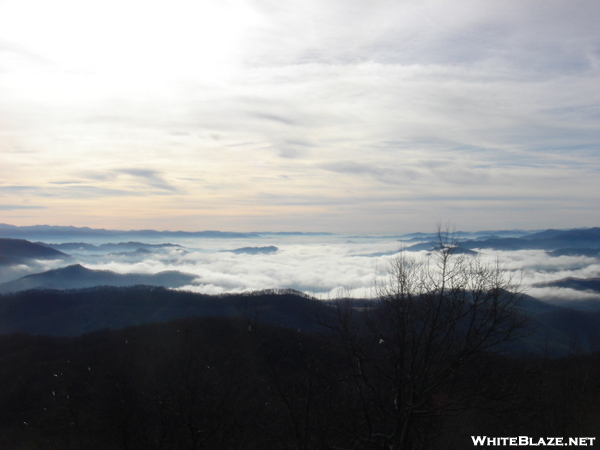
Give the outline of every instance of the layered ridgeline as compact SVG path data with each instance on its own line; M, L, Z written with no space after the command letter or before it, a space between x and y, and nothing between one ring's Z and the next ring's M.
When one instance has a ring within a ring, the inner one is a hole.
M376 300L354 299L323 301L293 290L273 290L236 294L209 295L150 286L139 285L126 287L98 286L93 288L69 290L32 290L0 295L0 335L17 332L38 335L75 336L105 328L118 329L124 327L191 317L209 317L249 318L261 322L293 329L317 331L322 330L317 319L341 301L347 301L356 312L377 305ZM512 350L520 352L560 355L567 354L574 350L591 351L600 336L600 302L588 303L585 311L549 304L528 296L523 296L516 311L527 319L526 331Z
M328 309L327 303L293 290L275 290L238 294L209 295L183 291L171 290L161 287L138 285L126 287L98 286L93 288L72 290L32 290L0 295L0 334L19 332L36 335L75 336L106 328L117 329L129 326L166 321L179 318L211 316L232 317L246 317L281 326L297 329L316 329L316 324L309 319L318 310Z
M552 287L567 288L582 291L592 292L596 293L600 295L600 278L584 278L568 277L556 281L540 283L537 283L533 286L540 287Z
M4 333L17 332L40 334L77 335L103 328L115 328L176 318L209 315L239 316L238 305L244 294L214 297L186 292L174 292L164 288L177 288L203 284L197 275L176 271L165 271L154 274L134 273L118 273L106 270L93 270L75 262L82 261L77 255L96 254L111 258L144 259L186 254L186 249L178 244L149 244L133 241L110 244L68 243L49 244L35 243L20 239L0 238L0 261L4 267L23 266L28 274L0 284L3 323L0 331ZM523 341L526 348L536 352L546 351L562 355L574 348L591 350L594 337L600 336L598 321L600 303L591 295L586 299L554 306L526 296L520 309L529 317L530 335ZM548 230L536 233L514 232L483 232L479 235L467 234L471 239L459 239L460 251L467 253L482 248L505 249L509 247L521 249L543 249L549 257L567 255L583 255L594 258L600 246L599 228L576 230ZM271 295L265 308L281 318L277 325L311 327L310 321L303 321L314 307L316 300L307 303L300 292L287 291L287 300ZM569 278L533 286L540 287L565 288L588 294L599 294L598 279ZM275 254L280 249L271 245L242 247L218 251L238 254ZM32 274L32 267L41 267L40 261L48 261L59 268ZM403 240L428 241L431 235L420 234L412 236L404 235ZM409 250L430 250L436 246L431 242L406 248ZM293 297L294 318L279 309L286 310ZM360 307L365 300L357 301L354 307ZM379 253L364 256L378 256L385 253Z
M86 268L79 264L69 266L40 273L25 276L17 280L0 283L0 293L4 293L35 289L59 289L57 290L87 288L97 286L113 286L118 287L136 285L160 286L172 288L198 284L196 275L173 270L165 271L154 274L132 273L122 274L107 270L94 270Z
M294 232L233 232L210 230L187 232L189 231L162 231L145 229L141 230L123 230L97 229L86 227L39 225L33 226L17 226L6 224L0 224L0 236L11 238L19 238L31 240L52 240L76 239L81 240L98 239L120 239L143 238L149 239L160 238L185 238L218 239L256 238L267 235L282 236L313 235L328 235L331 233L321 232L316 233Z
M474 239L470 233L456 233L460 249L468 250L479 249L504 250L546 250L553 256L572 255L597 256L600 251L600 227L586 229L564 230L546 230L541 232L526 234L516 237L507 237L484 234ZM423 235L418 239L428 241L408 246L406 250L413 251L430 250L438 244L432 235Z
M12 239L0 238L0 264L8 267L20 265L21 272L33 271L44 266L43 262L52 262L59 265L77 260L81 258L93 261L118 261L129 263L155 258L168 262L170 257L182 257L188 253L181 245L168 243L158 244L150 244L139 242L106 243L98 245L83 243L71 243L51 244L35 243L20 239ZM139 285L159 286L173 288L201 284L196 275L174 270L167 270L152 274L144 273L118 273L108 270L96 270L85 267L81 264L72 264L67 266L31 274L0 283L0 293L14 292L32 289L78 289L104 285L117 287ZM245 247L219 251L223 253L246 254L253 255L277 253L278 248L274 246L263 246L261 247ZM62 252L69 251L72 255Z
M103 285L120 287L140 284L152 286L160 286L173 288L197 284L197 276L173 270L163 271L155 274L133 273L122 274L107 270L93 270L85 267L80 264L72 264L65 267L26 275L17 279L0 283L0 293L14 292L32 289L77 289ZM58 264L68 263L74 260L72 256L48 245L20 239L13 239L1 238L0 243L0 266L7 268L17 266L36 268L47 262L54 262ZM65 244L58 247L89 251L96 248L101 252L119 249L136 249L134 251L109 254L119 256L129 255L145 257L152 253L148 248L155 249L161 249L172 246L168 244L153 245L131 242L118 244L109 244L97 247L92 245L82 244ZM181 248L173 244L173 248Z
M30 242L22 239L0 238L0 266L4 266L20 264L26 264L32 260L69 260L69 255L45 245Z

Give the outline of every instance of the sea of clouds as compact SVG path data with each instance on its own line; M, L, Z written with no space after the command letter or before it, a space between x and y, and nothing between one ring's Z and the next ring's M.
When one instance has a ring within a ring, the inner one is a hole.
M210 294L230 293L267 289L291 288L325 299L348 295L358 298L374 296L374 284L385 282L391 261L401 249L413 244L401 241L398 237L323 235L267 235L267 236L243 239L185 239L168 242L180 245L154 248L151 253L86 251L79 250L67 252L74 258L67 263L60 261L41 262L28 266L16 266L2 275L3 281L28 274L76 263L91 269L113 271L119 273L143 273L152 274L169 270L174 270L196 275L195 284L180 288ZM540 287L535 285L569 277L586 278L600 277L600 261L596 258L581 256L564 256L554 257L541 250L499 251L484 249L478 251L478 257L490 262L498 261L510 276L519 281L524 292L537 298L553 301L599 299L598 293L553 287ZM278 251L261 254L234 253L230 250L248 247L263 247L276 246ZM428 258L427 252L407 252L413 258Z

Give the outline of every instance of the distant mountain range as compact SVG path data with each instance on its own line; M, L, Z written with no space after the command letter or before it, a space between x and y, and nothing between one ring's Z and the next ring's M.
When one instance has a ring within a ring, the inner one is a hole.
M175 237L184 238L188 237L205 238L248 238L260 236L258 233L246 233L215 231L210 230L194 232L176 231L138 230L117 230L97 229L86 227L60 226L41 225L29 226L15 226L7 224L0 224L0 236L11 237L41 239L50 238L95 238L100 237L115 238L126 238L131 236L152 238L169 237Z
M60 251L69 252L92 252L96 253L137 251L141 249L150 251L174 248L183 248L181 245L169 243L153 244L131 241L127 242L113 243L108 243L97 245L81 242L59 243L58 244L52 243L51 244L39 243L40 244Z
M538 287L553 287L568 288L576 290L585 291L591 291L596 292L600 295L600 278L585 278L587 279L572 277L570 277L554 281L542 283L538 283L533 286Z
M0 332L20 331L36 334L75 334L104 327L117 327L197 315L236 315L233 295L223 303L221 297L199 297L191 293L177 293L162 288L174 288L201 283L196 275L175 271L167 271L154 274L129 273L121 274L105 270L93 270L72 262L74 258L64 252L106 254L110 252L118 256L132 256L147 257L152 253L171 251L184 251L183 247L172 243L150 244L134 241L97 245L80 242L49 245L11 238L0 238L0 266L25 265L43 270L39 261L63 261L70 266L26 276L0 284L0 323ZM543 347L551 346L556 353L565 353L568 347L576 344L588 349L590 336L600 336L600 302L593 299L552 305L527 296L521 309L530 317L532 333L527 339L527 346L541 352ZM570 230L546 230L516 237L495 237L485 236L459 241L459 252L470 253L475 249L512 250L537 249L546 251L550 257L567 256L583 256L598 258L600 253L600 228ZM306 327L310 324L301 317L309 313L302 305L305 299L300 293L288 294L288 307L272 297L264 305L265 310L278 317L285 317L284 323ZM567 278L535 286L572 289L600 293L600 278ZM278 252L275 246L243 247L224 251L247 254L266 254ZM73 328L61 318L70 318L76 325L80 314L84 314L88 325ZM429 250L436 244L432 241L406 248L408 251ZM359 256L376 256L396 253L384 252ZM292 317L287 308L292 304L296 305ZM110 295L120 299L124 304L115 304ZM179 305L169 302L174 299L183 302ZM15 299L29 299L21 304ZM52 299L51 303L44 303L42 299ZM125 286L139 285L134 289ZM58 227L64 230L74 227Z
M303 235L327 235L331 233L281 232L233 232L208 230L191 232L183 231L134 230L117 230L97 229L85 227L38 225L32 226L17 226L6 224L0 224L0 237L15 238L24 238L36 240L69 239L117 238L195 238L218 239L247 238L254 238L265 235L282 235L286 236Z
M192 232L184 231L134 230L117 230L97 229L85 227L38 225L22 227L6 224L0 224L0 237L11 238L22 238L45 241L72 239L117 239L146 238L150 239L167 238L199 238L214 239L257 238L262 236L331 235L325 232L312 233L300 232L233 232L209 230ZM600 250L600 227L565 230L550 229L542 231L508 230L496 230L472 232L455 232L463 249L488 248L498 250L540 249L550 251L562 249L593 249ZM412 233L387 237L401 240L406 243L417 241L421 243L406 248L411 251L428 250L435 239L435 233ZM86 243L69 243L67 244L51 244L55 248L66 251L78 247L90 251L96 250L103 251L102 246L96 246ZM144 244L147 249L149 244Z
M458 240L459 248L468 250L479 249L506 250L525 250L536 249L550 251L556 251L560 249L568 249L570 253L576 252L580 249L586 249L591 251L583 253L592 253L600 248L600 228L596 228L568 230L548 230L519 237L511 237L499 238L491 237L483 239L462 240ZM415 251L430 250L438 244L433 239L432 241L413 245L406 248L409 251Z
M584 256L596 258L600 256L600 248L564 248L556 250L547 252L549 255L557 257L560 256Z
M265 254L276 253L279 249L275 246L264 246L262 247L244 247L231 250L221 250L221 252L228 252L238 254Z
M28 275L19 279L0 284L0 293L4 293L36 289L77 289L98 286L124 286L139 285L160 286L174 288L189 285L198 284L196 275L183 273L178 271L165 271L154 274L147 274L135 273L121 274L106 270L91 270L78 264L36 274Z

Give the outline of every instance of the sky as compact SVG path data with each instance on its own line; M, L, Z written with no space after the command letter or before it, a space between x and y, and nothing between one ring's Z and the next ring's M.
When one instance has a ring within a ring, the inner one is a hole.
M233 0L173 1L0 0L0 222L16 225L68 225L123 229L266 231L328 231L338 233L377 233L431 231L437 221L451 222L461 230L571 228L599 225L600 209L600 1L506 0L409 1L399 0Z

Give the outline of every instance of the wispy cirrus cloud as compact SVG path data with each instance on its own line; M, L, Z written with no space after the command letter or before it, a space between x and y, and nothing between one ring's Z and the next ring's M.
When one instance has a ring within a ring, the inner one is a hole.
M118 168L101 171L84 171L77 174L85 180L93 180L103 184L119 184L127 187L132 193L136 193L136 185L152 189L156 193L176 193L178 189L166 181L162 172L157 170L136 168Z
M424 175L413 167L382 167L374 164L370 164L352 161L334 161L321 164L321 168L328 171L352 176L363 175L369 176L377 180L387 184L394 184L405 185L418 178L420 178Z
M12 205L0 204L0 210L6 211L21 210L29 210L44 209L45 207L46 206L26 205Z
M155 170L143 169L134 169L130 168L128 169L120 169L115 171L115 173L129 175L133 177L143 183L153 188L161 190L175 192L179 190L167 182L164 178L161 172Z

